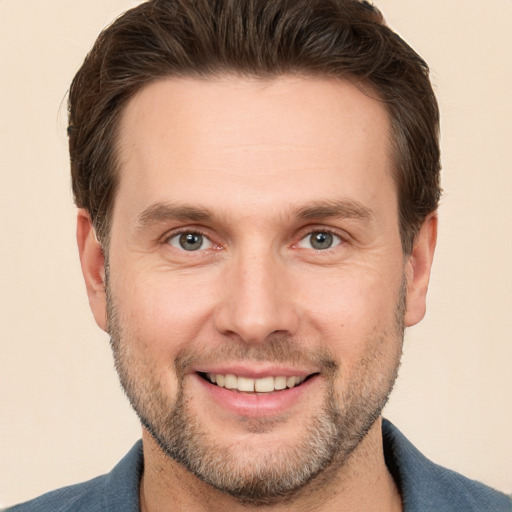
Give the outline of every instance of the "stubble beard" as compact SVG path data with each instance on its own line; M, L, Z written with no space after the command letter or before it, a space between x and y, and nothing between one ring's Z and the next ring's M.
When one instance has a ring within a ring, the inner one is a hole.
M373 341L374 352L359 364L358 372L341 394L335 392L334 382L339 379L339 364L327 353L307 355L298 351L297 344L286 337L273 339L263 347L249 347L244 344L226 349L226 355L246 361L270 361L287 363L312 358L320 368L326 385L323 404L316 417L304 418L302 425L303 434L295 445L255 454L241 450L240 446L220 445L208 431L208 427L190 408L191 397L187 396L184 381L184 370L199 354L181 353L173 363L178 381L178 392L174 402L141 356L131 350L136 343L123 334L117 309L109 290L107 281L107 299L109 330L116 369L125 393L143 425L153 437L164 453L206 483L246 505L270 505L278 502L294 500L309 483L330 479L344 465L379 417L389 397L398 373L404 330L404 319L406 292L403 283L397 305L394 333L385 333ZM394 365L383 372L378 360L384 355L378 348L389 349L388 336L398 337ZM262 436L273 429L272 419L256 418L247 422L245 431Z

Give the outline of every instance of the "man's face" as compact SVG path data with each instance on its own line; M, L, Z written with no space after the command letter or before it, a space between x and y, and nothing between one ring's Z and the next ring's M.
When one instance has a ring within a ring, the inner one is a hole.
M165 452L207 482L243 500L261 503L293 492L325 468L341 466L375 422L393 385L401 352L407 283L398 224L398 199L391 166L389 121L384 106L348 82L290 77L266 81L227 77L215 80L171 79L151 83L130 101L122 119L119 138L120 182L113 212L107 274L109 327L117 366L125 391L145 426Z

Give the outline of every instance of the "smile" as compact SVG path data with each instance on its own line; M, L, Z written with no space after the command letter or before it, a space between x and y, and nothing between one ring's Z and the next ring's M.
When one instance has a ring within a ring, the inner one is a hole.
M293 388L301 384L312 375L306 376L268 376L256 379L230 374L199 373L203 378L216 386L232 390L247 393L271 393L275 391L279 391Z

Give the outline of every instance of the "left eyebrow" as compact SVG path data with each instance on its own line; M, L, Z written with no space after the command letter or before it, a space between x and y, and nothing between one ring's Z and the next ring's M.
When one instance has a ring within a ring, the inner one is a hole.
M307 205L298 209L295 214L299 219L308 220L335 218L347 218L366 221L371 220L374 216L372 210L357 201L346 199L340 200L324 201Z

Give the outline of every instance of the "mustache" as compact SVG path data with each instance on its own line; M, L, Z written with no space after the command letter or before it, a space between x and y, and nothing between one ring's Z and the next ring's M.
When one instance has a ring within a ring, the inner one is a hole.
M326 348L305 349L302 341L294 340L291 336L281 335L274 335L260 344L248 344L240 340L231 340L216 346L205 344L201 346L188 346L179 351L174 362L176 374L180 377L187 373L199 363L231 362L244 363L258 362L277 363L299 367L314 367L325 374L334 374L339 369L339 364L333 355Z

